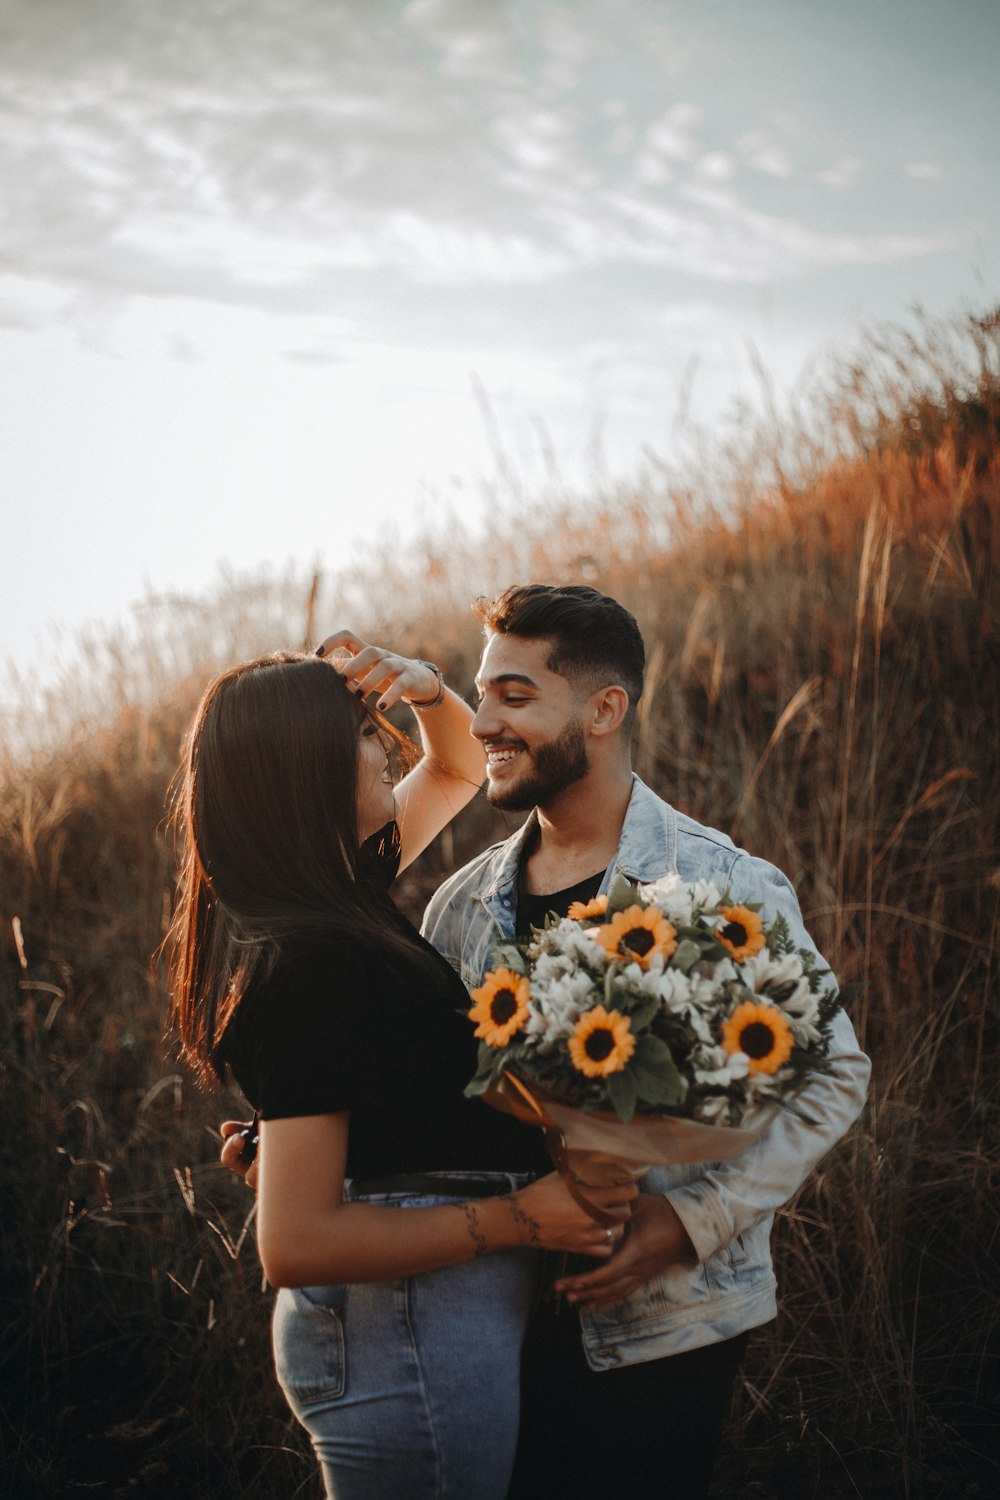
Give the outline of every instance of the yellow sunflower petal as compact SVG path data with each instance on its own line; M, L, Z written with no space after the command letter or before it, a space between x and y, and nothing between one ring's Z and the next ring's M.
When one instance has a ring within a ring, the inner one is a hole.
M741 961L755 954L765 946L763 924L758 914L743 906L737 905L720 909L724 924L717 930L717 937L737 961Z
M530 1011L530 986L527 978L506 968L486 973L483 984L471 991L471 998L475 1002L468 1012L469 1018L477 1023L475 1034L489 1045L498 1048L505 1046L513 1035L523 1027Z
M677 950L677 932L658 907L652 906L645 908L635 905L614 914L610 922L597 929L594 936L605 949L608 958L635 962L645 969L656 952L661 953L665 961Z
M582 920L603 915L607 912L608 898L606 894L599 894L586 903L575 901L570 904L566 915L573 920Z
M722 1028L722 1045L728 1053L742 1052L749 1058L749 1074L773 1074L788 1060L793 1048L793 1034L784 1014L774 1006L761 1002L747 1001L738 1006Z
M608 1011L599 1004L580 1018L567 1044L574 1068L588 1077L605 1077L624 1068L633 1054L636 1046L629 1019L616 1011Z

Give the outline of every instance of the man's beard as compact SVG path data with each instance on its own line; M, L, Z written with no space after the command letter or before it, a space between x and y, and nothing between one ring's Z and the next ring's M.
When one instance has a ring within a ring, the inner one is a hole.
M527 811L538 805L543 806L587 773L589 769L585 738L581 725L576 722L570 724L554 739L530 752L533 765L531 771L511 785L494 787L487 781L485 795L490 805L504 811Z

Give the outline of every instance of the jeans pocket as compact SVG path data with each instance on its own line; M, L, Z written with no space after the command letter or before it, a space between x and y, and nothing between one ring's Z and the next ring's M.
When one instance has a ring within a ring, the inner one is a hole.
M338 1399L344 1394L346 1375L345 1345L343 1322L343 1287L316 1287L305 1289L282 1289L277 1296L272 1330L276 1371L279 1382L294 1410Z

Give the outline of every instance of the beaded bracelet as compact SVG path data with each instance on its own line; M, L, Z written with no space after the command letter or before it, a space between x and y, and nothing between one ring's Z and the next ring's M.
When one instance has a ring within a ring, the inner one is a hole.
M432 699L425 702L416 702L407 698L403 700L416 712L428 711L436 708L443 702L446 690L443 673L436 664L422 659L417 659L420 664L433 672L438 679L438 691Z

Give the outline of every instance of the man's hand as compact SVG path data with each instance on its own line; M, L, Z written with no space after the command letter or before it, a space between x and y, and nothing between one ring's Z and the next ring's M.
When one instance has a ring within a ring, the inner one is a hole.
M220 1153L220 1162L223 1167L243 1177L248 1187L256 1190L258 1175L258 1164L256 1159L248 1166L243 1156L244 1141L241 1133L247 1128L246 1122L234 1121L223 1122L220 1128L223 1143Z
M656 1275L674 1265L693 1263L696 1259L694 1248L681 1219L667 1199L659 1196L642 1194L635 1200L627 1235L610 1259L594 1271L566 1278L556 1283L555 1290L565 1295L569 1303L580 1307L607 1304L623 1300Z

